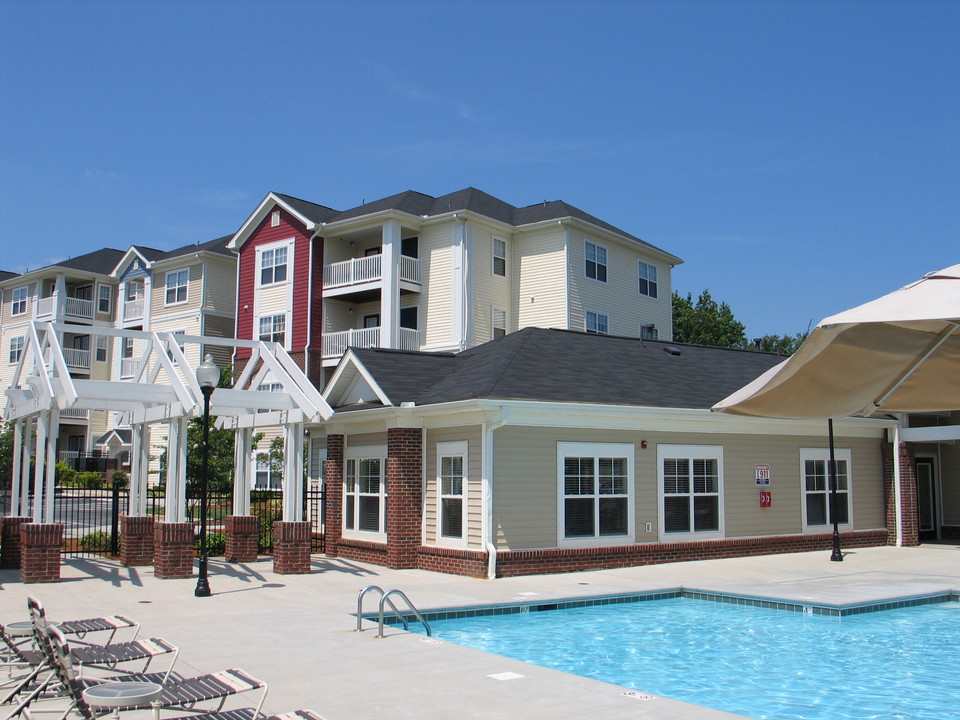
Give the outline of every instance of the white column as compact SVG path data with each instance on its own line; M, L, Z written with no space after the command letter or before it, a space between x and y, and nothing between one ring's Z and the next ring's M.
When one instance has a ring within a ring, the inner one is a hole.
M386 348L399 348L399 268L401 244L401 228L399 222L391 220L386 222L382 227L381 264L382 279L381 292L381 313L380 346Z
M463 350L473 344L473 321L471 260L472 256L472 228L463 220L454 227L451 243L451 293L451 344Z
M252 439L252 428L242 428L235 431L234 476L233 499L233 515L250 515L250 477L251 465L249 455Z
M152 281L152 275L148 275L144 278L143 285L143 322L142 329L149 332L151 324L151 303Z
M34 458L36 459L34 469L34 492L33 519L35 523L43 523L43 507L45 495L45 484L44 461L47 441L48 423L49 412L41 412L37 418Z
M168 427L167 450L167 464L165 522L185 522L187 518L186 508L187 437L188 418L179 418L170 421Z
M29 507L30 497L29 487L30 469L30 443L33 432L32 427L33 421L29 418L25 418L24 423L22 446L21 466L19 476L19 480L21 484L20 505L20 509L19 516L28 518L30 509Z
M10 516L17 516L21 500L21 488L22 482L21 469L23 449L22 445L23 441L23 420L18 419L14 421L13 428L13 454L11 466L11 489Z
M283 521L299 521L303 519L303 471L304 431L303 423L291 423L284 426L284 461L283 484Z
M43 522L48 523L54 523L55 485L55 477L57 457L56 452L56 444L59 434L59 424L60 414L59 410L53 410L48 413L48 423L46 443L46 477Z

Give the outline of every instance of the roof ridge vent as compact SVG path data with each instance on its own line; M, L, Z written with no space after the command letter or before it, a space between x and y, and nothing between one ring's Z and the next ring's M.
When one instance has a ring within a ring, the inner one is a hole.
M671 345L669 345L662 348L664 352L672 356L679 356L683 353L680 349Z

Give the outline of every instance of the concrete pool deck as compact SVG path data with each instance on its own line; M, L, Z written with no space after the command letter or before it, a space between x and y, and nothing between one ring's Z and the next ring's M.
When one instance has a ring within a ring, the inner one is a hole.
M266 709L274 713L309 707L328 720L487 718L501 720L575 719L608 720L722 719L739 717L668 699L635 697L624 688L574 676L389 628L385 639L377 639L373 622L361 633L354 632L357 594L370 584L403 590L421 610L585 597L680 588L833 605L872 603L895 598L960 591L960 546L926 545L919 548L877 547L848 551L842 563L829 561L830 551L657 565L575 573L481 580L414 570L396 570L315 555L310 575L276 575L269 558L245 565L210 564L211 598L194 598L195 580L158 580L150 568L126 568L108 560L65 560L59 584L22 584L17 571L0 571L0 624L26 619L26 596L35 595L46 605L48 617L71 619L106 614L123 614L142 622L141 636L162 636L181 648L177 670L185 674L237 666L270 683ZM366 611L376 608L375 596L367 596Z

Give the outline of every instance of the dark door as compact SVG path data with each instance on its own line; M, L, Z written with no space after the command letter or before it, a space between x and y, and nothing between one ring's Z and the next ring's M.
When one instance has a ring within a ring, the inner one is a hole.
M918 514L919 534L920 540L936 540L938 536L937 509L937 500L935 476L935 467L933 458L916 458L916 472L918 488Z

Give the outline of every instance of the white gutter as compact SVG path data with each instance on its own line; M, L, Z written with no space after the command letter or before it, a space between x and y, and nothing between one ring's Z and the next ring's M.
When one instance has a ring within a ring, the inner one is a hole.
M493 538L493 494L492 475L494 455L493 436L494 431L508 423L509 419L509 409L501 407L500 421L490 423L484 422L482 430L482 464L481 469L483 516L483 524L482 529L483 543L488 552L488 560L487 577L492 580L496 578L497 558L497 550Z

